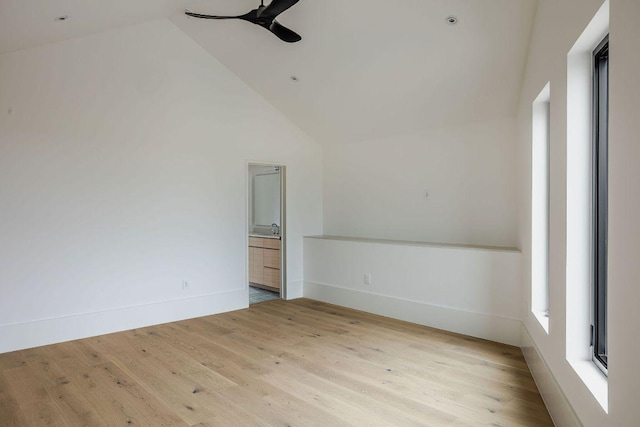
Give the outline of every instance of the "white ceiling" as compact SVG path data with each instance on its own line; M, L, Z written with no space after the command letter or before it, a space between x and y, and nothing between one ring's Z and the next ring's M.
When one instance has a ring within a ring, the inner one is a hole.
M4 53L86 35L115 28L167 17L177 13L184 8L179 1L170 0L11 0L0 0L0 53ZM69 15L69 20L62 22L56 22L55 17Z
M302 35L303 41L293 44L284 43L260 27L241 21L214 21L189 18L181 14L186 7L200 13L241 14L257 6L257 0L22 0L0 0L0 54L12 51L160 18L168 18L316 140L327 144L373 139L465 122L485 121L515 115L536 0L360 0L303 0L278 18L281 23ZM449 15L456 15L460 22L454 26L447 25L444 18ZM68 21L56 22L54 17L69 14ZM298 82L291 81L292 74L299 78Z

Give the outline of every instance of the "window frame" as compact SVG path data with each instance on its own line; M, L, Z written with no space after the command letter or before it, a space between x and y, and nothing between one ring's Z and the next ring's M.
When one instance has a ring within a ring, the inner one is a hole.
M592 202L593 215L592 262L593 285L592 300L592 358L594 362L606 375L608 367L607 316L607 267L608 245L608 142L609 96L609 36L607 35L599 44L593 52L593 133L592 156L593 177Z

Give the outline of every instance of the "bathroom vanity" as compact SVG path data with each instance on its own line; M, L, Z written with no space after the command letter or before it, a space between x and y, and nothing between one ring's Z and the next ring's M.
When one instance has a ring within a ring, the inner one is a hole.
M281 263L281 241L279 236L268 236L250 235L249 240L249 281L251 285L273 291L279 292L281 279L280 269Z

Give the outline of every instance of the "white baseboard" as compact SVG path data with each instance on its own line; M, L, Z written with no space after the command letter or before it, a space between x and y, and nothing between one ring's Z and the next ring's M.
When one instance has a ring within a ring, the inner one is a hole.
M287 284L286 299L289 300L300 298L304 297L303 292L303 281L295 281L293 282L288 282Z
M220 293L169 301L88 313L0 326L0 353L18 350L67 341L159 324L231 311L248 307L248 290L243 290Z
M550 414L556 426L566 427L581 426L582 425L545 361L538 350L526 327L523 324L521 333L522 339L522 350L535 382Z
M439 306L388 296L375 294L323 284L304 281L304 297L343 306L410 322L476 337L517 346L521 345L521 320Z

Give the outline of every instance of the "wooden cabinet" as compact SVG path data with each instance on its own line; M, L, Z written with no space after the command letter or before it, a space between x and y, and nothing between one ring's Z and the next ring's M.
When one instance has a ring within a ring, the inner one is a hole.
M252 285L270 290L279 291L281 278L280 271L280 253L280 240L271 238L249 237L249 280Z
M262 248L249 247L249 281L252 283L263 283L263 261L264 257Z
M280 270L280 250L276 249L272 249L264 248L263 251L263 266L267 268Z

